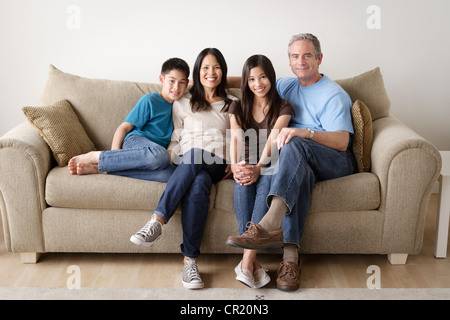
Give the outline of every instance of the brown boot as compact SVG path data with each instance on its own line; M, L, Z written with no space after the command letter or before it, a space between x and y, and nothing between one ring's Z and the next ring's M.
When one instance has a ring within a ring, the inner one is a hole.
M275 231L269 232L265 230L258 224L252 224L245 233L240 236L230 236L226 243L231 246L254 250L270 248L280 248L284 245L283 242L283 233L281 228Z
M293 263L289 262L281 262L280 267L277 274L277 289L284 291L295 291L300 288L301 267L301 263L297 265Z

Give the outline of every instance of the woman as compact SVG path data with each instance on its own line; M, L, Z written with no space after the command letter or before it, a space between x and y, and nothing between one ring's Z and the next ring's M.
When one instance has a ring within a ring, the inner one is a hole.
M218 49L208 48L202 51L197 58L193 71L194 84L189 93L184 97L174 103L173 110L174 130L169 148L174 163L178 165L168 182L165 190L149 222L129 240L133 243L144 246L151 246L162 235L162 226L169 221L180 203L182 214L183 242L180 247L184 258L183 279L183 286L188 289L198 289L204 287L195 259L200 255L200 249L209 206L209 197L212 184L226 178L231 175L226 159L226 132L229 127L229 118L226 111L233 98L226 94L227 82L227 67L224 57Z
M265 55L254 55L246 61L243 68L241 85L242 97L241 101L233 102L229 108L231 129L231 145L230 150L233 176L236 181L234 191L234 203L236 215L239 225L240 234L246 233L249 224L258 224L267 211L266 199L269 192L272 174L274 168L269 165L276 160L276 141L278 133L282 128L287 127L294 111L292 106L280 97L275 86L276 76L272 63ZM242 260L235 269L237 280L252 288L261 288L269 282L270 278L256 259L256 250L244 249ZM243 149L244 135L247 139ZM240 161L241 156L246 160ZM226 242L231 245L234 243Z

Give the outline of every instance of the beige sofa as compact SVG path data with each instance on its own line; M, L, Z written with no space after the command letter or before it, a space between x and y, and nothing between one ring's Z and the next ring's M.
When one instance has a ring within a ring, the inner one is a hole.
M133 253L140 252L178 253L182 237L179 213L165 227L162 239L153 248L141 248L131 243L128 238L146 223L166 184L107 175L70 176L67 167L59 167L48 144L27 121L0 137L0 209L3 222L3 230L7 249L21 254L23 262L36 263L40 253L69 252ZM338 81L351 96L353 101L361 100L369 107L372 120L373 140L368 160L371 167L351 176L317 183L313 193L301 248L301 253L336 254L350 253L367 254L387 254L392 264L405 263L408 254L418 254L422 247L425 213L430 194L441 168L440 154L434 146L390 114L390 103L385 90L380 70L377 68L353 78ZM87 134L99 150L109 149L114 131L142 95L159 89L159 85L121 81L88 79L63 72L50 65L48 81L40 101L41 107L65 99L69 101ZM214 186L211 195L210 209L201 253L240 253L241 250L225 245L228 235L236 235L238 231L233 205L233 180L226 180Z

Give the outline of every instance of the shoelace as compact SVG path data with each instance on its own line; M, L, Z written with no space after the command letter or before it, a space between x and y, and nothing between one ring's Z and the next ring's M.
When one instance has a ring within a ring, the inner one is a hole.
M255 235L258 231L257 226L256 228L256 224L251 221L249 221L246 225L247 231L244 233L247 233L251 235Z
M145 237L152 236L156 231L160 224L159 221L155 220L151 220L137 233Z
M298 272L294 269L292 268L290 264L282 262L280 270L285 270L284 274L283 274L279 277L283 277L287 275L289 278L293 279L297 277L298 277Z
M191 280L201 280L198 270L198 267L194 260L188 260L186 263L186 273L190 281Z

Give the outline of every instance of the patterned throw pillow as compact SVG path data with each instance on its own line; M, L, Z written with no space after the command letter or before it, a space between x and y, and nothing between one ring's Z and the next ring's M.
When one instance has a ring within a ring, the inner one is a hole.
M22 110L29 121L35 128L48 144L59 166L63 167L67 165L69 160L74 156L86 153L90 151L96 150L94 144L88 136L73 109L71 104L66 100L61 100L52 105L46 106L30 107L32 106L23 107Z
M373 134L372 119L371 114L367 106L362 102L362 101L358 100L353 104L351 111L354 129L353 144L352 149L355 156L358 167L358 172L366 172L370 171L371 163L371 154L373 138Z

